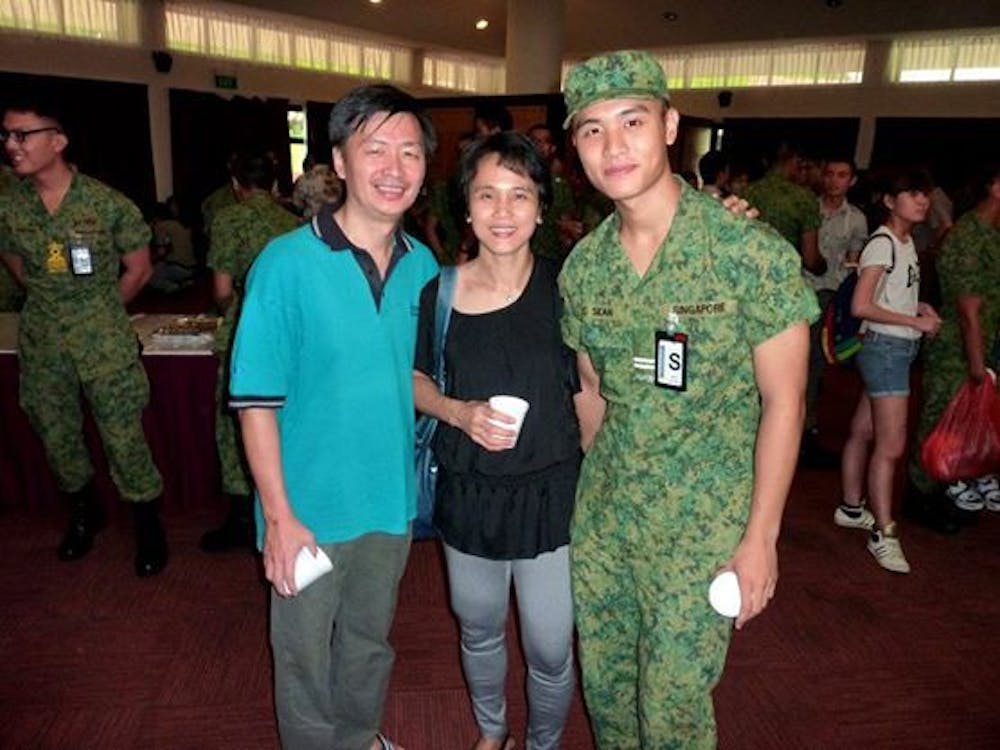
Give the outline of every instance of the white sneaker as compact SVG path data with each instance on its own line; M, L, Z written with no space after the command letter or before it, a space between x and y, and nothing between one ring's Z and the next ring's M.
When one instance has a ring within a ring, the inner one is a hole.
M835 524L840 527L849 528L864 529L869 531L873 529L875 524L875 520L873 514L862 504L859 506L853 506L842 503L836 508L833 518Z
M989 511L1000 512L1000 476L993 474L976 479L976 489L983 499L986 507Z
M873 555L880 566L889 571L899 573L909 573L911 568L903 553L899 540L895 535L895 524L893 523L883 530L873 530L867 543L868 550Z
M945 490L945 496L954 503L955 506L962 510L974 512L982 510L985 506L985 500L976 487L969 483L958 481L949 485Z

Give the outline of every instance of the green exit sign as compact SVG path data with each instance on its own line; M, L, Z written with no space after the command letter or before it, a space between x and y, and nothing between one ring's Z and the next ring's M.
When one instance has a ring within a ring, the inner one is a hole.
M216 74L214 77L215 81L215 87L219 89L234 90L238 88L238 81L236 75L220 75Z

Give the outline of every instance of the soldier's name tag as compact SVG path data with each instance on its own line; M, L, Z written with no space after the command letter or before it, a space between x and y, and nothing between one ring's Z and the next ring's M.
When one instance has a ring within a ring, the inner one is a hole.
M688 338L684 333L661 331L656 331L655 385L663 388L680 391L686 391L687 371L687 364L686 359Z
M90 275L94 274L91 250L88 244L84 241L75 238L70 240L69 245L69 249L70 261L73 274L79 276Z

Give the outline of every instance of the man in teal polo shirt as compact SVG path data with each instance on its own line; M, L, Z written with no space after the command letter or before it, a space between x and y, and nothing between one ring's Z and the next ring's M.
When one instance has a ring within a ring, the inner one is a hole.
M251 269L232 356L230 404L239 410L246 454L257 487L259 539L267 580L271 582L271 640L274 657L276 711L282 744L289 749L386 750L395 747L378 732L393 656L388 640L399 582L410 546L410 523L415 514L413 362L420 291L438 269L429 249L400 232L400 219L418 195L435 142L433 128L414 99L389 85L359 87L338 102L329 119L334 168L345 184L346 200L335 213L320 213L312 222L269 243ZM299 593L295 585L294 560L303 548L314 554L318 546L333 560L333 571Z

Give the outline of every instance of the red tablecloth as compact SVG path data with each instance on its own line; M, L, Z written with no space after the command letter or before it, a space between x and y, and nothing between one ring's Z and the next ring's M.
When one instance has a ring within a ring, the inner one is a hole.
M215 503L218 491L219 479L214 436L214 395L217 361L214 356L161 356L143 356L151 387L150 402L143 415L144 428L156 463L164 478L164 504L167 509ZM18 402L18 362L15 354L0 354L0 507L57 508L58 491L43 450ZM117 492L110 479L96 429L88 416L85 432L97 470L97 489L112 512L117 512Z

